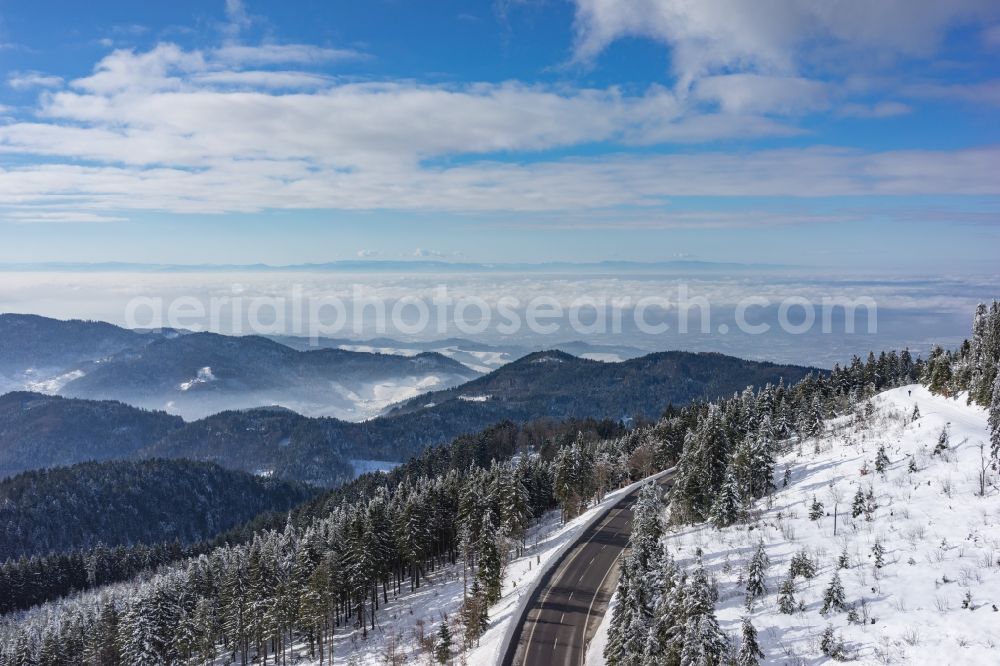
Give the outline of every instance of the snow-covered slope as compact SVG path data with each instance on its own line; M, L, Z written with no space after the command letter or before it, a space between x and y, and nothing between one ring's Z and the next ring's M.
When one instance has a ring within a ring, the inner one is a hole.
M680 565L691 566L700 550L706 568L718 583L717 613L721 628L737 642L742 616L749 616L757 629L766 664L815 664L829 661L820 650L820 635L829 625L845 644L847 656L860 664L1000 664L1000 493L995 472L987 471L985 494L981 494L982 455L989 456L985 410L965 404L964 395L955 400L933 395L921 386L909 386L884 392L873 399L869 417L859 422L853 416L828 421L823 436L795 444L777 461L777 493L756 503L754 520L719 530L709 525L678 528L667 537ZM792 614L780 613L777 602L778 587L787 578L792 555L804 550L819 567L813 579L796 578L794 598L802 607ZM769 558L766 595L747 610L743 581L748 560L762 538ZM848 602L856 611L821 614L822 596L834 573L839 573ZM852 502L859 488L873 493L877 507L870 516L852 517ZM882 475L875 470L876 455L882 446L890 462ZM809 518L813 497L823 504L823 516L815 521ZM878 541L885 550L883 567L876 568L873 549ZM603 664L598 637L587 663ZM948 449L934 453L943 428L948 430ZM838 561L846 551L848 567L840 569ZM789 471L787 487L782 485L786 467Z

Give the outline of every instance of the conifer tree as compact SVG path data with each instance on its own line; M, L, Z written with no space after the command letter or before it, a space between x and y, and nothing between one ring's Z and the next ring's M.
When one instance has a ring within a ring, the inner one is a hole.
M739 510L741 502L735 476L731 472L726 478L712 506L710 518L714 526L721 529L735 523L739 515Z
M933 451L934 456L942 453L949 448L949 435L947 425L944 425L938 437L937 443Z
M823 413L819 395L813 398L811 407L808 413L807 427L806 434L810 437L816 437L823 432L824 427L823 420Z
M659 488L655 482L650 481L641 487L636 503L633 509L633 524L630 538L631 556L636 562L636 575L646 578L653 570L653 563L660 550L659 541L663 533L663 523L662 519L663 503Z
M990 430L991 453L994 460L994 468L1000 463L1000 368L998 368L997 375L993 388L993 392L990 404L988 422Z
M932 393L946 395L950 395L949 386L952 379L951 362L947 353L940 347L935 347L932 351L925 368L925 373L922 379Z
M821 519L824 515L824 506L822 502L817 499L814 494L810 507L808 516L810 520L815 521Z
M825 655L837 661L841 661L845 658L844 649L844 645L842 641L837 638L831 625L827 625L821 635L820 646L821 652Z
M798 577L809 579L813 578L816 574L816 565L808 555L805 550L800 550L791 559L789 571L789 576L793 578Z
M478 548L479 558L477 575L481 583L484 593L484 598L487 606L493 605L501 598L502 590L503 565L501 552L497 543L497 536L491 511L487 511L483 521L483 527L480 537Z
M777 409L777 415L774 424L774 434L776 438L781 439L789 438L792 428L792 418L788 404L782 399Z
M746 571L746 604L748 608L752 606L753 602L757 599L763 597L767 591L766 582L767 568L769 564L769 560L762 539L758 544L752 557L751 558Z
M765 656L759 645L758 641L757 632L749 617L743 617L741 630L742 636L740 648L736 658L736 666L759 666L760 660Z
M881 541L877 539L872 549L872 552L874 560L874 565L876 569L881 569L884 565L884 561L885 549Z
M439 627L434 653L437 663L442 664L447 664L451 656L452 641L451 632L446 621L443 621Z
M608 630L608 639L603 652L606 663L610 666L617 666L622 663L624 652L625 630L631 620L632 609L627 606L624 600L631 598L631 589L633 582L631 558L625 558L621 566L615 594L617 602L613 607Z
M852 510L851 512L852 518L858 518L864 513L866 504L865 501L865 496L861 486L859 486L853 499L852 504Z
M730 442L723 411L717 404L710 404L708 412L699 422L697 428L685 439L684 450L679 463L672 498L674 509L683 520L701 521L707 517L716 492L723 483L730 452Z
M669 553L664 552L659 561L660 571L656 577L657 595L644 654L644 666L673 666L678 662L683 640L684 620L684 599L686 580Z
M881 474L884 474L888 468L890 462L885 449L885 445L880 445L877 451L874 465L877 472Z
M795 612L797 606L794 595L795 593L794 578L790 575L784 579L779 587L778 602L779 611L784 614L791 614Z
M680 657L680 666L722 666L728 649L728 642L717 626L707 616L697 615L688 618L685 628L683 646Z
M971 355L972 368L969 384L969 401L984 407L989 407L995 393L994 387L998 376L1000 376L1000 303L995 301L987 308L984 303L978 308L974 322Z
M870 486L865 493L864 504L864 512L866 520L870 522L873 520L874 514L878 507L877 501L874 492L873 487Z
M714 610L714 595L703 566L699 560L686 591L684 613L687 618L683 638L683 647L681 651L681 666L694 666L699 664L714 665L721 665L728 650L728 641L718 625Z
M150 602L145 598L140 597L134 601L126 611L123 618L121 634L121 655L128 664L146 664L161 663L163 655L159 649Z
M839 573L835 572L823 594L823 605L821 609L821 613L825 614L831 611L842 611L846 609L845 592L839 576Z

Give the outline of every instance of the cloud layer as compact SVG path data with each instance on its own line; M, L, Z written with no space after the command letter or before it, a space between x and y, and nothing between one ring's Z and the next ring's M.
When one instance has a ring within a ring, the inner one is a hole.
M6 81L15 91L38 93L34 104L0 119L0 155L10 158L0 170L0 217L13 221L117 221L137 212L244 213L281 209L394 210L461 212L578 213L613 210L624 207L660 210L674 197L994 196L1000 193L1000 146L957 149L876 151L807 143L810 133L802 119L812 114L875 119L907 115L913 108L903 100L872 98L873 72L817 76L863 58L884 68L892 59L930 57L954 26L987 24L997 12L995 2L968 0L940 3L782 0L748 3L735 0L577 0L575 61L591 62L614 41L634 35L668 43L675 83L640 90L519 81L440 84L403 80L357 80L335 75L337 63L370 57L360 51L303 44L241 44L237 38L254 20L236 0L228 3L227 41L216 47L192 49L162 42L146 50L118 49L101 58L89 76L70 81L42 72L11 72ZM967 84L923 82L895 88L903 98L939 98L997 104L996 81ZM752 213L639 215L638 227L715 226L767 223L764 209ZM799 139L792 147L747 148L748 141ZM779 225L795 217L776 215ZM819 221L843 217L817 215Z

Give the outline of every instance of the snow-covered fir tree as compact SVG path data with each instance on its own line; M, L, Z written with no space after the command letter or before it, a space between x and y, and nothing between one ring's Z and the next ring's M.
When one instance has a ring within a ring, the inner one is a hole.
M993 393L990 405L989 412L988 423L990 430L991 453L994 460L994 468L1000 463L1000 368L999 366L993 389Z
M832 611L841 611L846 610L846 605L845 592L838 572L835 572L824 591L821 612L825 614Z
M759 541L748 564L746 572L746 604L749 608L756 599L763 597L767 592L766 581L769 559L763 541Z
M724 528L736 522L738 518L742 501L739 490L739 485L733 473L728 473L726 479L717 495L710 512L710 519L717 528Z
M797 608L795 597L795 587L793 575L790 575L784 579L779 587L778 594L778 607L780 612L784 614L793 614Z
M805 550L799 550L792 558L790 562L789 575L792 578L801 577L807 579L813 578L816 574L817 570L815 562L809 556Z
M824 506L822 502L817 499L814 494L809 510L809 519L815 521L821 519L824 515Z
M703 566L699 561L690 577L685 596L685 605L684 610L686 619L681 656L681 666L695 666L700 664L719 665L723 664L729 649L728 641L718 624L714 608L714 594Z
M757 636L757 632L749 617L743 617L741 624L741 639L740 648L736 657L736 666L759 666L760 662L765 656L760 647Z

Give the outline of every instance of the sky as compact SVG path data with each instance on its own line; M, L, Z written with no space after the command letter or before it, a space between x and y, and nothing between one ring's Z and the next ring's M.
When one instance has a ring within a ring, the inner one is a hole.
M493 2L178 0L169 3L0 0L0 262L304 263L363 258L511 262L686 259L797 264L833 269L996 273L1000 235L1000 5L994 0L755 0L497 0Z

